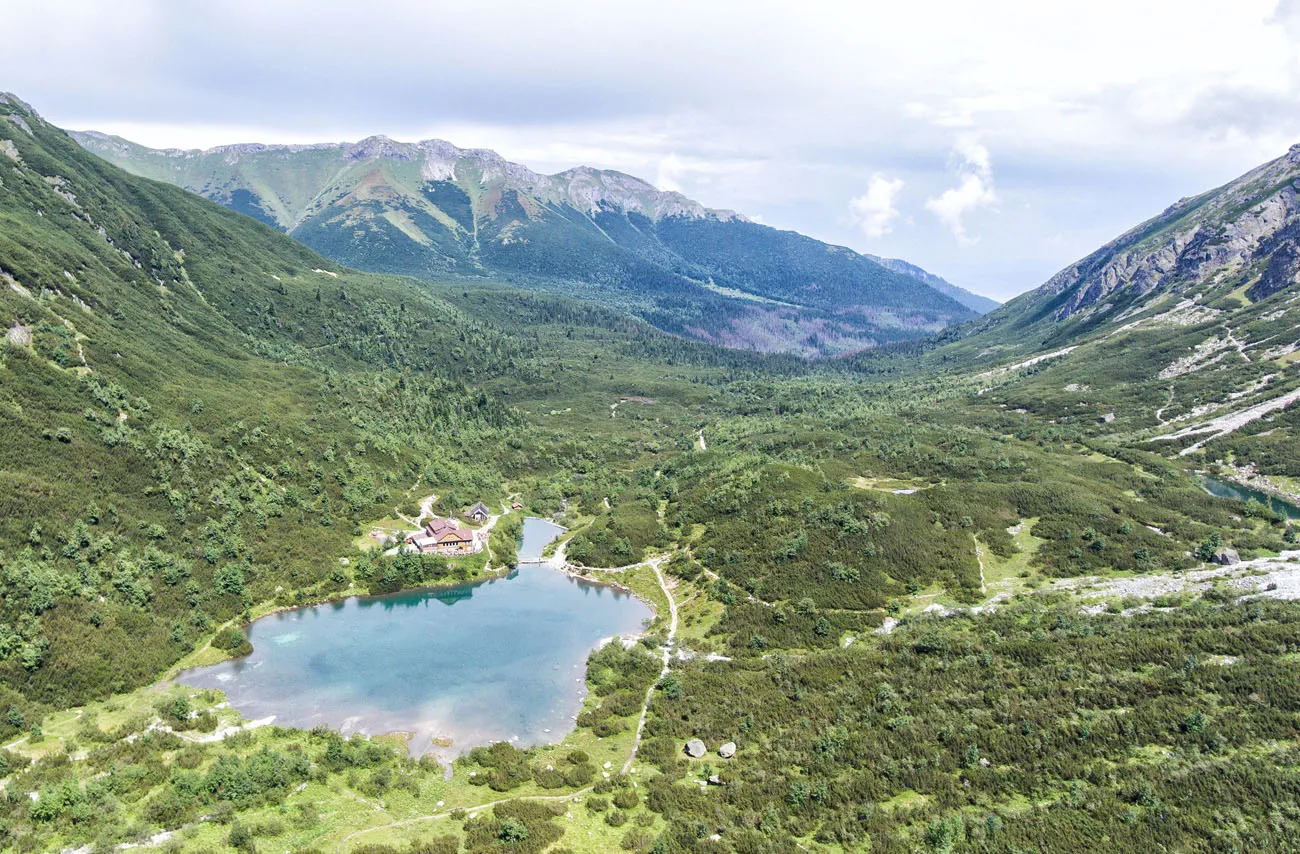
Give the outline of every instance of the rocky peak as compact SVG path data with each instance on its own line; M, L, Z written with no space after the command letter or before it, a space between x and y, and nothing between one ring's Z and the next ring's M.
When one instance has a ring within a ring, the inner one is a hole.
M1254 271L1261 277L1251 295L1262 296L1296 280L1300 267L1293 244L1300 225L1300 197L1295 186L1300 180L1300 145L1295 145L1284 155L1211 192L1180 200L1161 213L1054 276L1047 284L1026 298L1030 302L1064 293L1065 297L1052 314L1055 320L1105 312L1121 301L1166 290L1179 291Z
M411 162L419 157L420 151L419 146L395 141L384 135L373 135L353 144L343 144L343 155L351 161L378 159L393 159Z
M134 160L160 157L198 161L211 157L232 167L250 158L307 151L337 151L343 165L385 160L419 163L423 181L472 182L482 186L497 184L544 203L572 206L590 214L605 210L634 212L655 220L670 217L711 218L723 221L749 221L733 211L710 209L678 192L660 190L644 180L618 171L579 166L551 175L540 174L489 149L464 149L442 139L427 139L412 143L402 142L383 135L372 135L359 141L297 145L253 143L230 144L206 149L149 149L98 131L83 131L70 134L82 145L117 160Z
M9 92L0 92L0 105L13 107L33 118L39 118L39 114L34 109L31 105Z

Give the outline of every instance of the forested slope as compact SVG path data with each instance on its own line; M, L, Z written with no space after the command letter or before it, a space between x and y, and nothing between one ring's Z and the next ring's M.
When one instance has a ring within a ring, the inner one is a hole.
M131 176L93 157L8 95L0 122L0 561L0 845L26 852L147 842L193 850L540 851L1071 851L1080 847L1293 851L1300 834L1294 737L1300 717L1294 679L1296 604L1285 600L1295 567L1269 558L1297 539L1283 515L1261 504L1210 497L1196 482L1182 443L1142 432L1152 375L1121 351L1185 359L1199 325L1134 327L1045 361L980 338L827 363L715 347L665 334L622 310L485 282L436 283L346 271L271 228L170 186ZM382 556L364 534L432 494L439 515L518 497L527 513L564 518L573 568L629 585L660 611L641 643L593 652L582 714L562 744L523 752L505 743L469 753L451 771L403 756L399 740L264 727L246 730L221 696L153 683L184 656L240 650L243 619L278 606L481 577L484 562ZM1292 375L1254 359L1258 344L1194 372L1224 400L1252 403ZM1288 297L1209 292L1195 310L1249 318L1282 344ZM1226 433L1204 447L1283 466L1292 429L1282 410L1267 431ZM689 737L739 746L732 759L684 757ZM1188 581L1223 546L1254 563ZM631 753L647 695L644 738Z

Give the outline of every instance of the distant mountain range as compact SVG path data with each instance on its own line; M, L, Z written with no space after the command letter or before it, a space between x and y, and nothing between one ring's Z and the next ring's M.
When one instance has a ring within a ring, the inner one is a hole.
M877 258L752 222L736 212L712 209L623 173L582 167L543 176L487 150L462 149L438 139L406 144L377 135L356 143L304 145L231 145L201 151L155 150L97 132L72 132L72 137L88 150L136 174L178 185L274 226L338 262L361 270L406 274L434 281L465 276L501 279L520 286L562 292L620 306L670 332L730 346L822 356L852 353L885 343L922 337L992 309L996 304L903 261Z

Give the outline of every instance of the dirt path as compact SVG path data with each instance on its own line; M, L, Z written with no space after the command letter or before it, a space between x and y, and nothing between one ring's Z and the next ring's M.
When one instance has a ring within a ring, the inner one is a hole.
M984 551L982 545L977 538L973 538L975 543L975 551L980 571L981 589L981 594L987 594L987 588L985 572L984 557Z
M1166 403L1155 411L1155 417L1160 424L1164 424L1167 423L1163 417L1163 412L1167 410L1174 402L1174 387L1172 383L1168 389L1168 399Z
M670 624L667 639L662 648L662 666L660 675L648 689L638 723L631 752L622 769L622 773L626 774L630 772L642 740L644 728L655 689L660 681L667 675L670 669L672 650L678 626L678 613L676 603L660 569L660 563L665 559L661 557L653 558L648 562L655 574L658 582L669 604Z
M708 448L702 427L698 432L697 437L699 450L707 452Z
M436 501L438 496L435 494L427 497L420 502L420 514L414 519L411 518L401 513L399 508L395 507L394 510L397 517L417 528L421 527L425 519L434 516L432 506Z

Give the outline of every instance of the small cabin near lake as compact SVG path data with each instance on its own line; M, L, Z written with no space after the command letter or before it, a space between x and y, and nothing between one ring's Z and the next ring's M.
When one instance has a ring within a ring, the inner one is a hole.
M414 546L421 554L458 555L469 554L476 550L473 532L447 519L433 519L422 530L406 536L406 542Z
M487 521L491 515L489 508L481 501L473 505L465 514L466 518L480 524Z

